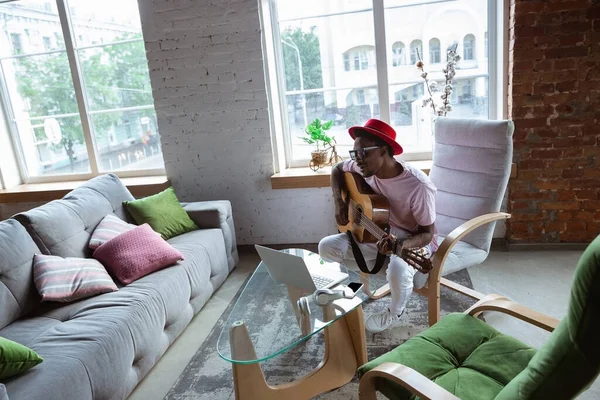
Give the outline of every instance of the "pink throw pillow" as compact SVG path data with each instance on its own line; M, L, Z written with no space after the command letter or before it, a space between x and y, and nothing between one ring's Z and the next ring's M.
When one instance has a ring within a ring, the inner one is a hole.
M112 239L98 247L93 253L93 257L100 261L114 277L124 284L128 284L144 276L173 264L183 259L183 255L163 239L151 228L149 224L145 223Z
M88 246L94 250L103 244L117 236L136 227L136 225L130 224L122 220L114 214L107 214L95 229L91 236Z
M41 255L35 254L33 261L33 275L34 283L42 298L42 302L50 301L63 302L69 302L109 292L118 291L117 287L101 263L94 259L88 258L60 257L51 255Z

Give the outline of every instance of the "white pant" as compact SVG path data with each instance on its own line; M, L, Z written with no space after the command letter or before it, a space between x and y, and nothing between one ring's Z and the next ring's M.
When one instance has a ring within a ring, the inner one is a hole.
M420 288L424 286L427 281L428 274L424 274L418 271L413 267L409 265L401 258L395 255L391 255L389 260L386 277L390 287L392 300L390 307L391 312L399 315L403 312L414 287ZM359 270L358 266L354 258L350 243L346 233L341 233L328 236L324 238L319 242L318 248L319 256L328 261L341 263L349 269L355 270ZM375 243L357 243L369 268L372 268L373 262L376 258L378 251ZM393 227L390 232L398 238L403 238L408 236L408 232ZM429 255L432 254L430 244L425 247Z

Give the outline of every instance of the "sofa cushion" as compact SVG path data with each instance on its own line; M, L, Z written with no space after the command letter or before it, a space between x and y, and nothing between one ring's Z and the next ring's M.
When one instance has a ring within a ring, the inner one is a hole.
M413 337L393 350L360 367L358 371L359 377L384 362L395 362L412 368L461 399L467 400L492 399L516 376L525 368L535 353L534 349L511 337L500 333L484 322L469 315L455 313L446 316L427 330ZM376 388L391 399L415 399L415 396L403 388L386 380L382 380Z
M128 389L124 383L129 375L135 352L132 338L127 322L123 319L134 315L122 311L123 318L117 318L116 312L106 312L100 309L95 309L90 312L82 311L69 320L59 321L48 318L32 318L15 322L4 329L0 333L33 349L44 359L37 373L31 374L36 368L26 373L5 381L10 397L14 393L19 395L14 399L60 399L55 395L64 392L64 386L71 385L80 390L81 386L89 388L84 391L94 394L89 397L78 397L82 399L107 398L125 398ZM60 381L48 382L48 375L57 375L47 367L62 368L73 371L83 370L86 375L76 374L82 381L72 382L68 376L60 375ZM37 394L25 398L23 390L28 391L24 386L30 386L29 391ZM48 392L39 390L48 384ZM22 342L28 335L32 342ZM68 395L62 399L76 398ZM140 304L131 311L139 309Z
M115 174L107 174L92 179L70 192L61 199L53 201L23 213L18 214L13 217L23 224L43 253L67 257L75 257L90 258L92 252L88 245L92 233L96 227L107 214L112 213L125 220L129 218L122 205L123 201L133 200L133 196Z
M147 224L143 224L110 240L94 251L94 257L102 263L112 275L116 277L122 284L128 284L146 275L172 265L183 258L182 254L163 239Z
M88 245L91 249L95 250L101 245L123 233L135 228L136 225L127 223L113 214L107 214L94 230L92 234Z
M13 219L0 222L0 329L30 312L40 303L40 297L33 283L32 270L32 262L34 255L40 251L23 226Z
M165 240L198 229L198 227L183 208L171 186L160 193L140 199L131 201L125 202L125 206L132 216L138 225L148 223L156 232L160 233Z
M41 363L43 360L36 352L16 342L0 337L0 379L4 380L13 376L18 375L27 370Z
M34 284L42 297L42 301L48 301L69 302L101 294L118 290L115 284L102 264L98 260L70 257L65 258L49 255L35 255L33 265Z
M17 321L1 330L0 334L35 350L44 360L36 374L27 373L4 382L7 386L9 395L16 392L20 395L14 399L40 399L49 400L70 398L91 399L125 398L152 367L189 322L193 314L189 301L189 279L181 267L177 266L152 274L114 292L60 306L49 303L44 304L37 315ZM70 376L64 376L48 368L48 364L76 370L79 382L73 382ZM80 396L64 396L65 386L75 385L77 390L85 394ZM166 298L171 304L165 304ZM49 376L57 379L51 381ZM79 371L85 372L82 377Z
M183 254L184 260L179 262L184 268L189 277L191 284L191 297L190 301L196 313L201 308L211 295L224 281L227 277L229 273L226 250L222 231L219 229L204 229L187 233L168 240L169 243Z

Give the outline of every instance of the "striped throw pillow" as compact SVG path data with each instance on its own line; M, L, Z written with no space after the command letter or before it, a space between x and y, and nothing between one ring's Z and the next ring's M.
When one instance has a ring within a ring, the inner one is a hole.
M94 250L103 244L117 236L136 227L136 225L130 224L124 221L112 214L108 214L98 225L92 234L88 246Z
M35 254L33 262L33 273L34 283L44 302L69 302L101 294L118 290L116 285L102 264L95 259L87 258L61 257L49 255L39 255Z

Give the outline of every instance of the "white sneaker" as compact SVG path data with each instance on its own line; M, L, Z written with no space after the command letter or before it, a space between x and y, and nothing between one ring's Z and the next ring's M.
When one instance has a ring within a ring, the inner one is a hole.
M376 333L381 332L389 328L392 328L400 325L400 316L395 314L391 313L389 309L378 313L372 314L366 319L365 324L366 329L371 332Z

